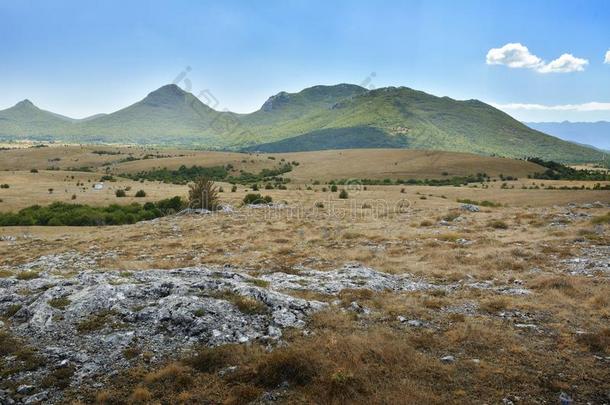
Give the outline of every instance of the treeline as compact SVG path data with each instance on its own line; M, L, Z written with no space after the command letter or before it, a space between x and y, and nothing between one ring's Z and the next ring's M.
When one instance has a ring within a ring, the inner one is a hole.
M528 178L547 180L570 180L593 181L610 181L610 175L607 171L599 170L575 169L557 162L551 161L546 161L542 159L534 157L535 158L527 158L526 160L544 167L548 169L541 173L535 173Z
M159 201L155 203L149 202L142 205L138 203L123 205L114 204L104 207L95 207L87 205L56 202L46 206L34 205L23 209L15 213L0 213L0 226L91 226L114 225L132 224L140 221L153 219L174 213L184 208L187 203L177 196L172 198Z
M220 166L209 167L193 166L189 167L182 165L176 170L172 170L165 168L157 169L148 171L144 171L136 173L124 173L119 175L122 177L129 178L133 180L141 180L158 181L166 183L179 184L185 184L199 177L205 177L215 181L223 180L228 176L230 167Z
M457 186L466 185L470 183L476 183L489 181L489 177L484 173L479 173L475 175L436 179L398 179L394 180L389 178L383 179L348 179L332 180L329 184L343 185L348 184L375 185L414 185L437 186Z
M132 179L137 181L141 180L158 181L166 183L179 184L186 184L200 177L205 177L214 181L225 181L234 184L250 184L265 181L272 181L278 183L284 183L289 181L280 176L288 172L292 171L293 167L291 163L286 162L279 165L278 167L270 169L263 169L257 174L248 172L241 170L237 176L229 175L233 168L232 165L208 167L194 166L188 167L184 165L180 166L177 170L172 170L165 168L135 173L124 173L119 176Z

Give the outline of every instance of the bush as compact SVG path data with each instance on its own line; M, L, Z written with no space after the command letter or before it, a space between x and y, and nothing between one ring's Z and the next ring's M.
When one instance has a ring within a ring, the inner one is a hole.
M504 222L500 220L493 220L488 223L488 226L495 229L500 229L504 230L508 229L508 225Z
M304 385L312 381L318 374L319 367L309 356L297 349L291 348L279 348L270 353L258 365L256 369L257 380L262 385L269 388L276 387L286 381L292 384L299 385Z
M144 190L140 190L136 192L135 197L141 198L142 197L146 197L146 192Z
M33 168L29 171L32 173L38 173L38 170L34 168Z
M610 224L610 212L607 213L601 216L593 218L591 221L594 224Z
M144 220L149 220L181 210L185 205L180 197L175 197L154 203L149 202L142 206L136 203L122 206L114 204L106 207L93 207L86 205L57 202L45 207L36 205L25 208L16 213L0 213L0 226L29 226L33 225L46 226L88 226L129 224Z
M1 184L0 187L2 189L6 189L10 188L9 184Z
M245 196L243 200L244 204L252 204L256 205L261 204L268 204L272 202L272 197L268 196L264 196L264 197L257 193L250 193Z
M238 186L234 185L231 187L231 192L235 192L237 191L237 187Z
M337 192L338 189L336 185L332 184L334 185L331 185L331 189L330 187L331 192Z
M258 184L253 184L252 187L252 191L258 191L259 189L259 188Z
M121 189L120 189L115 192L116 197L123 198L121 197L126 197L126 193L125 190Z
M218 190L213 181L205 177L198 177L194 183L189 185L189 207L199 209L215 210L218 208L219 204Z
M344 189L340 191L339 198L341 199L348 199L348 192Z

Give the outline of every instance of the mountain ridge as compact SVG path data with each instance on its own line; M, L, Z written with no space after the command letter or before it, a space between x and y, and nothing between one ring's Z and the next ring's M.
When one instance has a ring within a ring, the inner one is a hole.
M215 110L175 84L165 85L151 92L139 101L111 113L77 120L39 109L28 98L0 112L0 138L27 138L87 143L123 143L188 146L212 149L255 150L281 141L282 148L297 148L301 147L327 149L352 147L399 147L466 152L511 157L535 156L563 161L583 162L598 159L599 151L556 138L530 128L501 111L479 100L457 100L447 97L439 97L407 87L388 87L370 90L352 84L343 83L335 85L318 85L309 87L295 93L280 92L270 97L254 112L246 114Z

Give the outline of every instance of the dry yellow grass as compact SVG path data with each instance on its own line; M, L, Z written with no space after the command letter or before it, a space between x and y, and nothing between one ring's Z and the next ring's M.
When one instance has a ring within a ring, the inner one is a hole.
M608 191L580 191L500 189L500 183L489 183L490 188L401 186L368 186L366 190L351 190L349 200L338 199L338 193L323 192L320 184L307 191L297 180L286 190L261 190L277 201L287 201L287 208L270 210L239 208L236 213L162 218L157 221L117 227L13 227L0 229L0 236L16 236L17 240L0 241L0 266L17 266L47 254L74 250L85 255L93 249L116 253L95 265L103 271L230 265L257 277L273 272L298 273L301 267L330 271L354 260L382 272L401 274L452 288L411 292L374 292L367 290L345 290L336 297L312 292L288 292L298 296L339 304L313 316L306 327L315 333L286 332L286 345L269 353L262 345L233 345L184 354L155 365L135 360L132 368L105 381L103 390L80 390L74 394L86 403L241 403L259 400L263 392L272 391L285 403L501 403L504 398L529 403L555 403L561 391L569 392L577 401L599 403L607 402L609 337L608 329L610 288L607 273L571 274L565 261L584 255L585 249L601 249L610 243L609 225L590 221L607 213L608 208L567 208L568 203L610 202ZM0 209L49 202L63 196L64 177L73 174L82 180L99 178L100 173L44 172L36 174L0 172L0 182L12 185L0 191ZM148 201L186 193L186 187L120 180L112 185L146 189ZM106 194L86 191L75 201L96 204L133 201L115 198L109 189ZM460 209L457 198L502 203L474 214ZM243 186L231 194L225 184L221 199L237 207L246 192ZM482 286L529 289L530 294L514 295ZM397 317L424 321L426 327L409 327ZM301 161L303 169L316 164L288 153L286 159ZM350 309L352 301L371 310L367 315ZM449 354L456 362L445 364L439 359ZM488 226L495 221L506 223L506 229ZM233 372L220 375L218 371L237 365ZM48 195L48 186L63 192ZM287 380L286 389L275 387ZM395 210L406 199L410 204ZM61 268L67 274L75 269Z

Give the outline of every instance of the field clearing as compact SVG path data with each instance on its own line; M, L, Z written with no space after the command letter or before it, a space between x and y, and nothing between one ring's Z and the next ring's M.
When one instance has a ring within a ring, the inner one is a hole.
M101 173L94 173L67 171L48 171L42 170L37 173L26 171L0 171L0 184L9 184L9 189L0 189L0 212L15 211L34 204L45 205L56 201L101 206L112 204L128 204L134 202L141 203L179 196L186 198L188 194L188 186L149 181L139 182L115 176L115 181L105 181L103 190L93 190L93 185L101 180ZM445 186L441 187L423 186L364 186L357 184L346 186L339 186L340 189L346 188L352 197L362 202L386 201L389 205L400 199L408 199L410 203L419 206L435 206L457 205L457 199L488 200L499 204L524 207L529 206L535 207L594 201L610 202L610 193L606 190L555 190L531 189L523 190L522 186L531 187L537 185L560 187L565 186L592 187L596 182L520 180L506 182L511 189L502 189L501 181L485 183L489 188L459 187ZM304 185L288 183L287 190L269 190L261 189L258 193L271 196L274 201L286 201L292 203L300 203L305 207L313 207L316 201L334 201L335 204L344 205L349 202L337 199L338 193L330 193L328 185L312 185L308 191ZM247 185L237 185L237 192L230 192L232 184L219 182L216 184L224 190L220 195L221 201L233 206L239 206L244 196L253 190ZM115 197L115 191L128 189L126 197ZM137 198L133 195L139 190L144 190L147 197Z
M183 165L207 167L233 165L235 174L242 170L256 174L264 168L270 169L284 162L299 162L292 171L284 175L295 183L361 178L382 179L386 178L397 179L427 179L474 175L483 172L491 176L505 175L521 178L544 169L530 162L462 153L398 149L366 149L267 154L161 149L136 147L86 146L60 146L52 145L48 147L0 151L0 170L20 170L57 168L62 169L87 167L96 171L110 170L114 174L139 172L162 168L175 170ZM95 151L111 154L99 154Z
M335 159L322 153L263 155L231 154L234 163L253 169L276 166L281 160L298 161L286 190L260 188L259 193L273 197L273 206L244 206L242 200L252 186L216 183L224 189L219 200L232 209L203 215L172 215L130 225L85 227L0 227L0 282L6 297L0 303L0 348L0 373L11 376L0 387L23 399L17 388L26 383L46 387L59 402L119 404L153 400L162 403L234 403L271 394L280 403L502 403L505 399L525 403L554 403L563 391L579 402L602 403L607 401L610 353L610 260L610 193L606 190L548 190L544 187L593 187L596 182L532 180L520 175L519 180L473 183L466 186L339 185L336 193L323 183L325 170L336 170L330 178L353 177L374 178L472 174L473 156L441 155L390 150L371 153L372 166L359 167L363 151L338 151ZM98 191L91 188L105 173L104 165L93 172L46 170L1 171L0 212L58 201L103 206L187 196L188 186L115 178ZM207 152L186 157L156 158L116 164L113 170L147 170L157 165L226 164L229 153ZM488 174L517 175L531 169L525 161L484 160ZM58 366L57 351L70 362L68 368ZM130 188L125 198L115 197L115 190ZM479 205L478 211L458 201L467 199ZM143 198L133 197L140 188L148 194ZM116 160L124 155L98 155ZM383 166L384 174L369 168ZM338 198L344 188L349 198ZM204 346L217 341L215 349Z
M606 360L609 348L606 339L610 290L604 250L610 241L607 225L593 225L592 219L607 214L610 201L608 192L430 187L419 187L375 186L352 192L348 200L338 200L335 194L296 189L263 191L288 205L259 209L235 206L236 212L205 215L172 216L133 225L100 227L7 227L0 229L0 266L6 278L21 271L17 269L35 262L34 270L76 283L84 262L89 271L121 277L115 288L131 288L129 276L160 268L172 273L178 268L200 266L231 270L252 278L264 291L269 276L282 278L298 275L305 269L328 272L354 262L388 275L405 275L444 290L440 291L376 291L354 288L330 296L306 290L279 290L295 297L334 302L329 309L314 315L305 327L314 334L286 331L283 339L287 345L270 352L283 356L281 362L314 377L281 389L258 382L274 369L274 355L266 353L258 343L225 349L233 353L217 367L235 366L245 374L224 375L197 369L188 351L148 364L146 344L131 343L128 367L112 378L100 376L104 389L65 390L64 397L91 403L102 398L118 402L141 391L167 402L177 395L197 401L212 398L221 401L244 393L235 389L235 380L252 395L262 395L261 389L269 390L286 402L312 402L316 397L337 398L333 382L339 372L351 371L343 389L359 391L362 402L400 402L401 396L429 403L451 403L455 395L472 404L484 397L488 404L519 396L525 402L554 401L562 390L593 403L602 403L609 375ZM489 199L509 206L482 208L480 212L464 211L454 198ZM223 200L243 197L244 189L236 193L222 193ZM61 257L75 258L47 271L45 263L63 263ZM450 363L438 360L449 355L454 356ZM315 207L313 202L322 200L325 207ZM368 361L370 355L384 361Z

